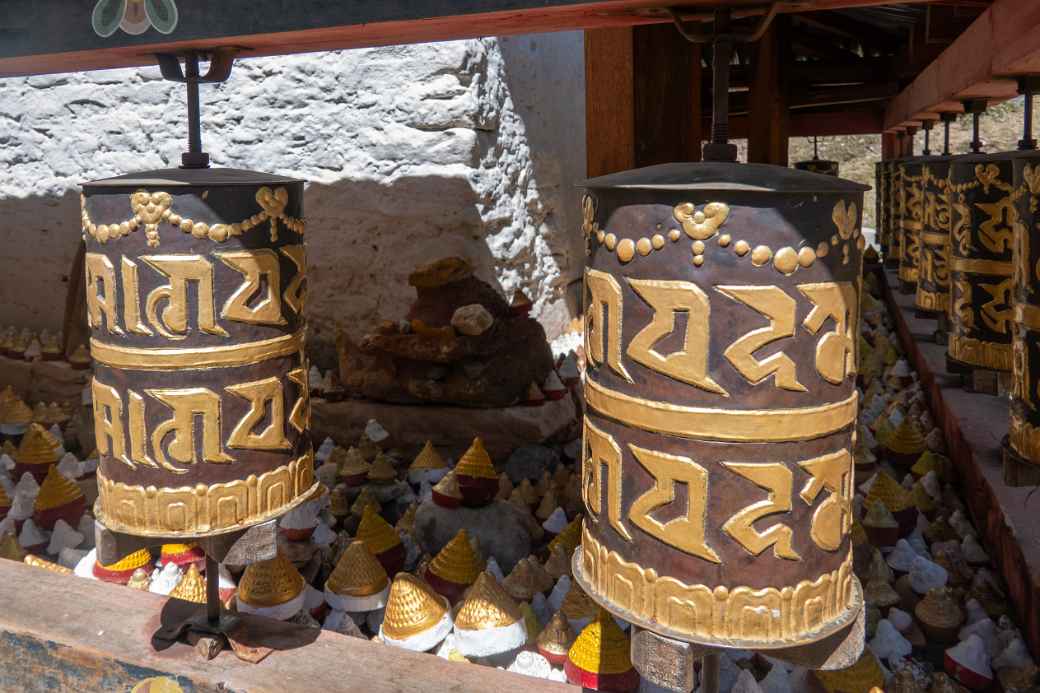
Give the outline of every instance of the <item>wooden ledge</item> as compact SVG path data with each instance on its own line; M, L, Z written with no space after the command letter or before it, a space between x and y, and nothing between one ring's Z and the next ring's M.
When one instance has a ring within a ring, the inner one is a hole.
M980 539L1006 583L1013 608L1012 613L1019 625L1034 657L1040 656L1040 522L1040 493L1029 487L1010 487L1003 482L1001 440L1008 430L1009 408L1007 400L993 396L967 392L961 388L959 377L952 376L945 371L946 348L935 343L931 337L936 321L915 318L914 297L893 291L890 287L899 286L895 271L885 273L883 288L886 302L892 311L901 343L920 377L923 389L928 394L936 424L943 429L952 462L958 475L962 492Z
M154 652L149 641L159 626L159 615L166 598L154 594L55 573L0 558L0 690L128 691L137 683L149 677L167 676L176 680L187 693L240 691L279 693L290 691L364 691L368 693L425 693L430 691L535 693L574 692L577 688L482 666L452 662L322 630L315 640L313 629L248 616L278 634L280 643L295 639L309 645L277 651L258 664L245 663L226 650L209 663L202 660L189 645L178 644L163 652Z

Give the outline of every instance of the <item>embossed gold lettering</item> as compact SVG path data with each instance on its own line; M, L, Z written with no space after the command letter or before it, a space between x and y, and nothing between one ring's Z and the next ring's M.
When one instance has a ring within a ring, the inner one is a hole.
M289 423L298 431L302 433L308 428L311 414L309 379L308 361L301 359L301 366L288 372L287 376L291 382L297 385L299 393L289 416Z
M703 559L716 563L721 563L719 556L706 542L705 536L708 484L708 471L689 458L653 451L630 445L630 449L638 461L654 479L655 485L635 500L629 511L629 519L638 527L667 544ZM685 515L664 523L652 517L651 513L676 501L676 487L679 483L685 485L687 494Z
M654 312L651 322L631 339L626 354L638 363L681 381L713 393L728 394L708 374L710 306L707 294L693 283L680 281L628 279L628 283L634 291L650 305ZM682 350L664 356L653 348L656 343L675 329L675 317L677 313L685 313L687 318Z
M248 401L250 405L249 410L232 431L228 439L228 446L234 448L257 449L287 449L291 446L284 434L284 400L281 380L275 376L258 381L236 384L225 387L228 391ZM259 433L254 433L254 429L267 418L268 408L270 412L270 423Z
M585 310L586 320L586 352L592 364L601 364L606 362L608 366L627 381L633 381L621 361L622 321L622 298L621 287L611 275L597 270L589 269L585 275L585 284L588 295L588 303Z
M851 528L853 488L852 457L847 450L843 450L798 463L812 478L807 481L799 495L807 505L811 505L824 488L831 493L818 507L813 514L810 529L810 537L820 548L830 551L838 550L843 539Z
M800 561L800 555L794 551L792 544L793 533L791 528L783 524L775 524L760 533L753 525L758 520L772 514L789 512L792 507L792 494L793 474L785 465L778 463L750 463L722 462L723 466L769 492L768 499L751 504L735 514L722 525L722 530L750 553L757 556L772 545L775 557Z
M123 403L118 391L113 387L103 384L96 377L92 379L91 388L93 412L97 449L101 455L109 455L113 458L126 463L125 448L125 440L122 422Z
M303 245L282 246L279 250L292 262L296 269L296 273L283 293L283 298L286 304L298 315L302 315L304 308L307 294L305 249Z
M146 315L152 326L163 336L169 339L183 339L188 333L188 319L187 287L189 282L197 283L198 305L198 327L202 332L227 337L228 333L216 323L214 304L213 267L204 257L196 255L153 255L140 258L170 280L169 284L152 289L146 300ZM157 311L159 303L165 299L167 303L160 316Z
M215 255L225 264L243 275L244 281L227 299L220 314L223 318L246 323L280 325L287 324L281 312L280 283L280 269L278 256L271 249L259 249L217 253ZM259 295L263 295L253 306L248 305Z
M793 391L807 391L797 379L795 362L781 351L760 360L754 357L754 352L768 344L777 340L793 336L795 329L796 301L779 287L773 286L716 286L719 292L750 307L768 318L769 326L752 330L733 342L723 354L736 370L752 384L756 386L772 374L777 387Z
M603 489L603 467L606 467L607 514L610 525L626 540L631 540L630 534L622 523L621 498L621 449L610 435L596 428L586 417L584 423L584 447L582 479L582 490L586 506L591 516L596 517L600 514Z
M841 384L847 375L855 373L858 320L858 300L855 286L847 282L825 283L801 284L797 288L815 305L802 323L812 334L817 334L829 318L834 320L835 329L823 335L817 343L815 363L818 373L826 380L834 384Z
M115 334L124 334L122 328L118 325L116 315L116 296L117 290L114 267L106 255L95 253L85 253L85 262L87 311L88 322L91 328L100 328L103 317L108 332Z
M121 262L123 313L125 326L131 333L149 336L154 333L142 322L140 311L140 304L138 266L135 262L126 257L122 257Z
M172 410L172 416L153 430L151 440L153 451L158 462L163 468L175 473L186 473L187 470L176 467L171 463L163 444L168 435L174 436L168 447L169 456L175 461L185 465L196 464L200 461L196 451L195 418L201 418L202 436L202 461L212 463L228 463L234 459L223 452L221 441L221 404L219 395L206 388L186 388L182 389L147 389L147 393L164 404Z

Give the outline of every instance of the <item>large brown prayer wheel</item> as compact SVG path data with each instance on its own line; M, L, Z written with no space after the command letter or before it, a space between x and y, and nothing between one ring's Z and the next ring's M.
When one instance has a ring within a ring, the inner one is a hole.
M857 409L855 381L860 275L865 243L860 229L864 185L766 165L703 163L662 165L589 180L583 206L589 253L585 278L586 376L582 487L587 511L581 550L575 557L575 578L593 598L619 617L666 636L715 645L761 649L814 641L847 625L863 607L860 587L851 570L852 439Z
M140 536L201 537L241 529L278 516L306 499L315 488L309 428L308 367L304 354L304 303L306 291L301 181L254 172L223 169L178 169L133 174L84 184L82 203L88 313L96 371L91 385L97 445L99 453L97 519L108 529Z
M1012 231L1015 214L1012 153L988 155L967 155L954 158L950 170L951 218L950 245L950 289L948 363L952 370L984 369L1010 372L1012 359Z
M794 167L799 170L825 175L835 176L839 176L839 164L837 161L815 158L810 160L795 162Z
M921 157L914 157L899 164L901 175L901 212L902 238L898 274L900 289L903 293L915 293L919 274L920 245L924 211L922 164Z
M1014 226L1014 258L1013 289L1014 312L1012 350L1012 371L1009 444L1013 452L1022 460L1040 465L1040 152L1019 153L1014 162L1015 212L1017 216Z
M888 161L880 161L875 164L876 169L875 176L876 183L875 204L875 212L877 241L882 257L888 257L889 239L890 234L889 229L890 220L889 215L889 199L890 175Z
M924 157L922 164L923 209L919 248L918 278L915 297L915 306L920 314L937 318L947 313L949 300L949 280L948 255L950 220L950 210L948 190L948 179L952 156Z

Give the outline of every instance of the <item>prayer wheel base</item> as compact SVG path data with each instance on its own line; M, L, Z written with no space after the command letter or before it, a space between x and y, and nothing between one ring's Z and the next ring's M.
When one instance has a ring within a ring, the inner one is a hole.
M1019 455L1011 448L1006 435L1001 444L1003 461L1003 480L1006 485L1015 487L1040 485L1040 464L1029 461Z
M947 353L946 360L946 371L951 374L958 375L963 375L970 374L972 370L971 366L952 358Z
M975 368L964 378L964 386L965 390L976 393L998 396L1006 396L1010 391L1010 384L1011 380L1009 372L979 368Z
M901 279L899 281L899 289L900 293L904 294L909 295L915 294L917 286L916 282L911 282Z

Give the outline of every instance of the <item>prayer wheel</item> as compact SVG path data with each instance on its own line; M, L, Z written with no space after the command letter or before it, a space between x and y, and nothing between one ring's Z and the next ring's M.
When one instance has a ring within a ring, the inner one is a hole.
M1040 466L1040 285L1040 242L1032 236L1040 230L1040 151L1021 152L1013 161L1016 223L1013 228L1014 248L1013 294L1014 308L1012 327L1012 367L1010 421L1008 444L1019 460Z
M875 163L875 213L877 241L882 257L887 257L889 244L888 238L889 234L889 212L888 205L889 181L888 162L883 160Z
M901 166L902 160L896 160L888 161L889 171L889 186L888 203L889 201L888 250L885 256L885 265L892 269L899 269L903 243L903 233L902 220L905 207L905 200L903 192L903 178Z
M952 156L923 157L922 164L922 188L923 192L922 215L919 250L918 277L915 298L915 306L920 316L938 318L948 311L949 289L948 248L949 243L950 211L948 191L948 179Z
M864 186L848 181L765 165L707 162L661 165L588 180L583 205L588 254L585 278L586 358L582 485L586 510L581 549L574 557L574 576L590 596L619 617L666 637L726 647L777 648L813 642L848 625L862 609L861 589L852 571L849 531L852 523L853 473L852 441L858 403L855 383L860 275L865 242L860 229Z
M974 154L955 157L951 165L949 182L951 215L949 272L950 287L948 367L955 372L969 372L975 370L1010 371L1012 359L1012 245L1016 193L1013 187L1013 152L987 155Z
M899 163L901 175L901 214L902 240L900 252L898 275L901 293L915 293L919 274L920 245L924 211L923 194L922 157L912 157Z
M304 355L306 271L302 214L303 182L294 179L241 170L198 168L143 172L84 184L82 200L88 319L92 331L91 352L97 366L91 387L97 447L100 455L96 517L109 530L145 537L204 537L242 529L278 516L307 499L316 488L309 430L308 365Z

